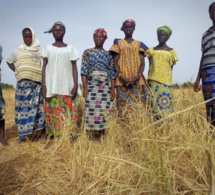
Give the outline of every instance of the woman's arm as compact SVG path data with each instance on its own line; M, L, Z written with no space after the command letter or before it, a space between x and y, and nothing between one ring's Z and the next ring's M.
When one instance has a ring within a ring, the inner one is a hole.
M111 95L110 99L113 100L114 100L115 96L115 84L116 80L114 79L115 80L111 80Z
M201 72L200 74L202 65L204 53L202 51L202 55L201 58L198 72L196 80L193 87L194 91L197 92L202 89L199 88L199 87L201 76Z
M119 76L119 78L125 85L129 83L129 80L127 79L126 78L120 71L120 68L118 64L119 58L119 54L115 53L114 52L113 60L115 71L116 69L117 76Z
M118 75L120 73L120 69L118 64L119 58L119 54L115 53L114 52L113 61L114 67Z
M142 75L145 68L145 63L144 56L141 52L139 55L140 55L140 63L141 61L140 66L138 71L138 75Z
M46 68L48 61L48 59L47 58L43 58L43 62L42 75L42 95L45 99L46 97L46 89L47 91L46 86L46 81L45 83L46 77Z
M78 84L78 73L77 68L76 61L71 61L73 74L74 86L71 92L72 97L75 98L77 96Z
M139 68L138 73L133 79L134 84L135 83L138 83L140 78L141 78L142 75L145 68L145 64L144 55L141 53L139 54L140 58L140 64Z
M83 97L86 99L88 97L88 93L87 80L87 76L83 75L81 75L83 87Z
M14 63L9 63L7 62L8 65L11 70L15 72L15 68L16 70Z

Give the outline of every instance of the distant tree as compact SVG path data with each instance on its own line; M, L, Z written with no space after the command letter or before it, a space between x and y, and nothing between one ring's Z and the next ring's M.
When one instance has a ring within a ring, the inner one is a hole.
M182 84L183 89L184 88L188 88L193 87L193 83L189 81L185 82Z
M1 83L2 89L14 89L13 85L12 85L5 83Z
M177 83L175 84L173 84L173 89L179 89L180 87L181 86Z
M189 81L185 82L183 84L179 84L177 83L172 85L173 87L173 89L186 88L193 88L194 83L193 83ZM200 89L202 87L200 84Z

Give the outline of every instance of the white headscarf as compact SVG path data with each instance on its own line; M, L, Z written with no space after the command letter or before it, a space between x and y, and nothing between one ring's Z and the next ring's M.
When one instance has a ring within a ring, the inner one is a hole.
M32 36L32 44L29 46L28 46L24 43L24 39L23 42L22 46L21 44L19 48L20 49L26 51L40 52L39 51L41 50L40 43L35 34L35 32L32 28L28 27L26 27L23 29L28 28L31 30ZM22 38L23 40L23 35Z

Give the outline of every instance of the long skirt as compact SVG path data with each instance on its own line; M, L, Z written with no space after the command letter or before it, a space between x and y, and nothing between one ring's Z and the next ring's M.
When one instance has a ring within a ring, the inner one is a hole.
M158 119L162 118L162 117L166 116L174 111L173 104L173 90L172 86L171 86L154 81L149 80L148 83L149 86L151 90L152 98L151 104L153 111L155 114L155 118Z
M206 66L202 67L201 69L202 83L202 87L204 99L206 101L215 97L215 63L214 65ZM208 122L212 122L215 126L215 99L212 100L206 103L206 114L207 120Z
M6 109L5 101L3 97L2 89L1 84L1 77L0 80L0 121L5 119Z
M71 96L63 95L55 95L55 96L48 98L46 98L45 105L45 112L46 130L47 134L52 135L61 135L61 130L66 127L71 131L71 134L76 132L76 124L78 121L78 110L79 98L77 97L73 100Z
M106 72L98 71L94 71L89 75L88 80L88 96L85 103L84 117L85 125L87 130L96 130L94 131L105 130L107 127L107 117L109 117L113 111L114 107L114 102L110 100L111 90L111 81Z
M143 107L148 105L149 95L148 87L144 85L135 85L127 86L123 85L121 86L117 86L116 89L116 103L118 110L118 115L122 117L122 116L126 116L128 113L132 113L133 111L138 109L139 110L145 108Z
M22 80L18 82L17 81L17 85L15 97L15 110L16 112L15 121L18 128L19 138L20 140L24 140L26 137L26 135L32 134L35 132L33 131L38 131L43 129L45 124L44 111L44 100L41 94L41 90L42 88L41 83L25 79Z

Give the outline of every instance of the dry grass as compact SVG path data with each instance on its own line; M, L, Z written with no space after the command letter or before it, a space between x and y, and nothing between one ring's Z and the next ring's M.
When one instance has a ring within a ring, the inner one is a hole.
M175 90L175 112L168 118L158 123L153 123L149 117L143 112L136 110L134 114L135 119L131 119L129 124L123 127L117 123L117 117L111 119L108 134L101 142L91 141L87 138L84 132L80 130L78 140L72 144L65 128L62 138L50 142L42 143L36 142L16 143L17 135L13 120L14 120L14 91L3 91L7 104L7 136L9 140L10 146L4 148L0 146L0 194L101 194L154 194L209 194L214 186L215 152L215 141L212 137L211 129L205 119L205 108L201 93L194 93L191 88L184 90Z

